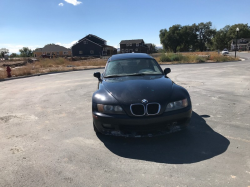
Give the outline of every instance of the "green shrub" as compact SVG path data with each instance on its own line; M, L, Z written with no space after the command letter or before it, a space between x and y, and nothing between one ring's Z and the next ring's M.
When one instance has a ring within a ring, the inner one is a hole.
M187 60L187 57L180 54L172 53L168 53L166 54L162 54L160 58L160 61L163 62L168 62L179 61L183 61Z
M167 56L167 55L163 53L162 55L161 53L160 60L162 62L171 62L171 58L170 60L169 56Z
M180 61L181 58L178 54L170 53L169 56L172 62L173 61Z
M213 62L221 62L234 61L238 61L239 59L240 58L235 58L231 56L224 56L217 53L218 52L203 53L199 52L201 53L186 53L182 54L178 53L171 53L161 54L161 56L156 58L160 58L156 60L159 62L172 62L185 63L189 63L206 62L208 61Z
M207 58L206 57L196 56L195 61L198 62L206 62L207 60Z
M213 59L217 62L222 62L231 61L231 59L226 56L218 56Z

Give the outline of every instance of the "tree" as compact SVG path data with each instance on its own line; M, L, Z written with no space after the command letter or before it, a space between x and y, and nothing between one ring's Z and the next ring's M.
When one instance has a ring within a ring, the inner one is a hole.
M180 31L181 33L182 43L179 49L181 51L189 51L190 49L195 50L195 46L197 42L196 25L194 24L190 26L189 25L185 26L182 27Z
M241 24L243 23L232 25L233 26L227 25L218 31L212 28L212 22L207 22L205 23L201 22L201 23L190 25L180 26L182 25L174 25L168 29L170 30L164 29L160 30L160 35L159 35L161 43L165 50L170 50L174 52L179 51L189 51L190 49L194 50L198 49L203 52L208 47L211 49L218 49L222 50L225 48L229 48L231 43L234 38L235 41L236 35L236 28L239 28L238 39L243 38L250 38L250 26L247 24Z
M163 46L165 50L172 50L175 54L177 50L177 47L181 45L182 43L182 39L180 29L181 31L181 25L177 24L178 25L174 25L168 29L170 30L168 31L165 29L160 30L160 39L161 43Z
M238 38L250 38L250 29L248 25L249 24L234 24L236 25L232 25L229 29L227 35L229 40L235 39L236 37L236 28L239 28Z
M211 22L203 23L203 22L196 25L197 24L183 26L179 25L173 25L173 26L168 29L170 30L164 29L160 30L160 40L165 50L172 50L173 52L180 51L189 51L190 49L195 50L198 48L201 52L205 50L207 46L212 44L212 39L216 32L216 30L212 29L212 24Z
M155 44L152 44L152 53L157 53L157 48Z
M166 29L161 29L160 31L159 38L160 36L160 41L163 46L164 51L165 50L168 50L169 46L168 48L167 43L165 40L167 40L165 38L168 32Z
M206 49L206 45L210 44L212 43L212 39L215 34L216 34L216 30L215 30L211 28L212 26L212 22L210 22L204 23L202 22L200 23L196 26L197 32L196 31L198 39L197 46L198 47L200 51L204 51Z
M162 48L158 48L157 52L160 53L166 53L166 50Z
M213 41L213 49L217 49L216 50L218 49L223 50L224 48L228 48L228 41L230 40L228 36L228 32L230 28L230 25L226 25L225 27L216 32L212 41Z
M14 57L18 57L18 54L14 53L13 53L9 56Z
M6 53L7 55L9 52L9 50L5 48L1 48L0 50L0 54L3 59Z
M33 51L27 47L24 47L18 51L22 54L19 55L22 57L29 57L33 55Z
M216 33L213 39L213 45L214 49L219 49L221 50L225 48L229 48L230 46L231 41L234 39L236 39L236 28L239 28L238 39L241 38L250 38L250 29L248 25L249 24L237 24L230 26L231 25L227 25L223 28L216 32Z

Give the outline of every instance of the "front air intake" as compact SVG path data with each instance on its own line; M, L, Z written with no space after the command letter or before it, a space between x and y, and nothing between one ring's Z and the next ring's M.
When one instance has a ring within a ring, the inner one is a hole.
M159 103L149 103L150 104L147 104L146 108L147 112L147 115L155 115L159 114L161 107Z
M143 104L132 104L130 107L131 113L135 116L144 116L145 114L145 108Z

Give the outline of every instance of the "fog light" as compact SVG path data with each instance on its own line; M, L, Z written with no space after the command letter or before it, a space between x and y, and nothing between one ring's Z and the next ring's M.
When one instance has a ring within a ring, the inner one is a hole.
M112 128L112 125L110 124L104 124L102 125L106 128Z

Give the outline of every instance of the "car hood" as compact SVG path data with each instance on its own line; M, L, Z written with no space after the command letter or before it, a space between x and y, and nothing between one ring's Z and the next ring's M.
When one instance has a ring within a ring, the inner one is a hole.
M104 79L102 83L105 89L112 94L113 97L120 103L124 104L141 103L142 99L147 99L149 103L150 102L160 102L158 103L166 102L170 97L172 93L173 82L168 78L163 75L146 75L142 76L131 76L112 78L108 78Z

